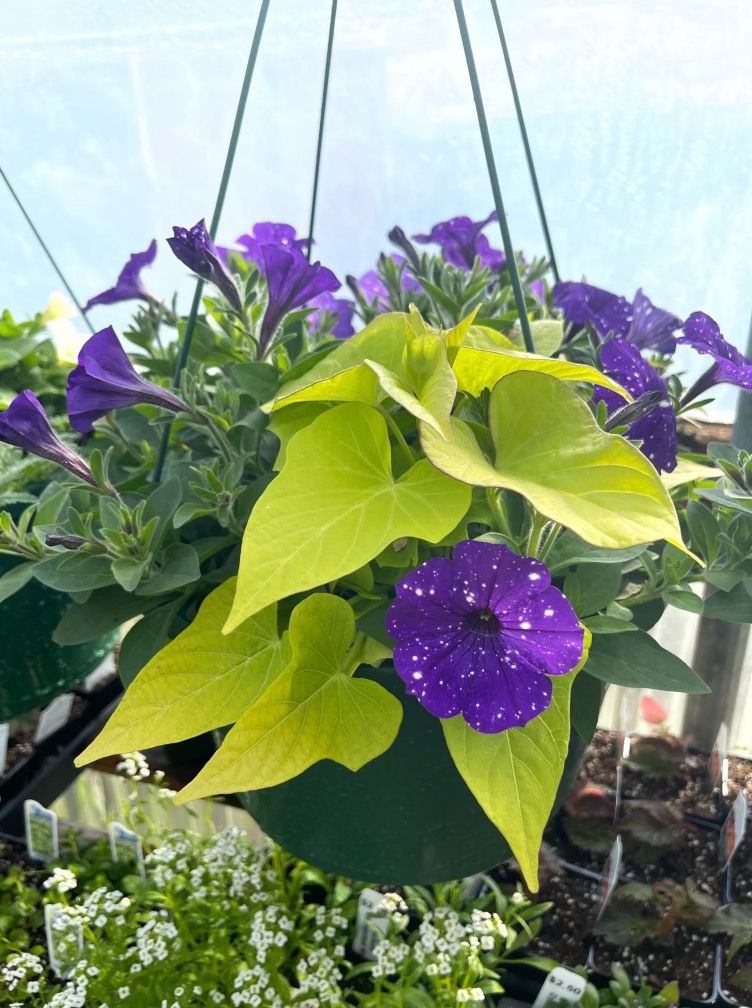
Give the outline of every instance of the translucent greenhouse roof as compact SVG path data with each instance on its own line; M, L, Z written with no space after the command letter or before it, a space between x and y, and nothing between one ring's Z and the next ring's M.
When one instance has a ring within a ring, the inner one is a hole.
M749 321L752 199L752 63L749 59L752 13L748 0L709 5L698 0L574 0L500 4L562 277L588 280L629 296L641 285L656 303L683 316L700 307L717 319L728 339L744 349ZM259 4L257 0L133 0L128 4L95 0L31 0L4 5L0 60L4 169L81 301L111 284L128 253L212 212ZM453 7L447 0L339 0L316 234L316 254L341 277L369 269L395 222L412 234L454 214L486 215L493 205ZM228 244L257 220L288 220L304 232L308 215L329 10L327 0L272 0L219 235ZM531 255L544 249L488 0L467 0L466 6L514 242ZM20 317L43 308L58 281L8 193L0 189L0 290L2 303ZM193 283L163 243L148 284L163 297L178 289L185 305ZM93 312L95 325L125 324L128 307ZM719 401L720 418L730 418L735 396L728 390Z

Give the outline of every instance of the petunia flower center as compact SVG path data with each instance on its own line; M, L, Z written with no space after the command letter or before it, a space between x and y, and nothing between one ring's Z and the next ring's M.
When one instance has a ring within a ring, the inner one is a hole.
M467 614L465 618L467 624L472 631L483 636L494 636L499 632L500 626L500 622L494 611L485 607L474 610Z

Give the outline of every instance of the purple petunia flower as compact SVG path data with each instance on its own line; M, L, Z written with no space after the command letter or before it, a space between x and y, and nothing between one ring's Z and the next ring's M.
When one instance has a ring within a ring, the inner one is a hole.
M646 393L660 393L659 403L627 427L627 435L630 439L642 441L641 451L659 471L671 472L676 466L677 440L675 415L669 399L667 383L655 368L643 358L637 346L623 339L610 339L600 348L602 370L624 387L635 399ZM599 387L594 392L595 401L605 401L610 414L624 407L627 401L613 391Z
M356 286L367 303L379 313L390 311L389 292L382 278L376 270L369 270L356 281ZM398 266L403 266L400 275L400 284L403 291L413 293L419 293L422 289L420 283L415 279L406 263L406 258L397 253L383 257L390 259Z
M699 353L710 355L715 362L692 388L685 398L688 402L717 383L726 383L740 387L748 391L752 391L752 363L737 349L724 338L717 323L708 315L699 311L691 314L682 327L684 335L677 340L679 344L690 346Z
M142 403L149 403L175 412L188 410L187 406L174 394L140 377L134 369L111 326L94 334L83 346L78 357L78 366L69 374L67 388L67 407L71 425L80 433L90 433L93 422L112 410Z
M224 263L206 228L204 219L189 229L177 226L173 226L173 236L166 239L177 258L196 274L216 287L238 313L242 313L242 306L239 293L234 280Z
M577 325L591 324L603 340L610 334L627 340L642 349L652 349L663 354L672 354L676 346L675 332L681 325L680 319L668 311L658 308L638 289L632 302L622 297L585 283L569 282L559 282L553 288L553 304L562 311L567 322Z
M95 477L85 460L65 445L52 429L43 407L32 391L26 390L17 395L6 409L0 413L0 441L17 447L29 453L56 463L81 479L93 485L97 485Z
M628 330L631 317L631 306L625 298L613 294L603 289L584 283L566 281L555 284L552 297L554 306L561 310L567 322L580 326L590 323L603 338L610 332L624 338Z
M293 249L305 253L310 243L308 238L297 239L296 229L289 224L269 222L259 222L254 225L250 234L244 234L238 237L236 244L241 246L243 256L259 266L263 266L262 247L268 245Z
M275 331L286 314L305 305L318 295L340 289L340 282L333 273L318 262L310 264L299 251L266 244L261 250L263 262L262 271L266 277L268 292L268 302L261 326L260 349L262 353L266 350Z
M315 310L307 318L307 324L314 331L320 329L326 312L335 318L335 323L331 329L331 335L337 339L346 339L353 335L354 331L352 321L355 305L353 301L345 298L335 298L330 292L325 292L311 299L308 305L315 306Z
M493 271L501 270L506 260L503 252L491 247L489 241L481 232L490 222L498 219L495 210L484 220L476 222L465 216L459 216L434 225L429 233L413 235L414 240L422 244L434 243L440 246L444 259L449 263L461 269L471 269L477 256L482 264Z
M156 240L152 240L145 252L133 253L121 271L114 286L92 297L83 308L84 312L97 305L109 305L123 301L137 299L144 300L150 303L158 304L159 300L148 292L141 280L140 274L142 269L153 264L156 257L157 249Z
M564 595L552 585L549 571L542 562L516 554L504 545L468 540L455 546L451 559L431 558L396 585L397 596L387 615L386 628L396 642L393 664L408 689L430 713L444 719L460 714L478 732L494 733L525 724L548 708L552 695L550 676L568 673L578 664L583 654L583 632L576 613Z

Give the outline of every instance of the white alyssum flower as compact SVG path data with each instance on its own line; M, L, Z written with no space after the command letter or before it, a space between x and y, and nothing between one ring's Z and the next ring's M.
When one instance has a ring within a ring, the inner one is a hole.
M47 890L55 890L59 893L63 893L71 891L75 889L77 885L77 879L75 873L65 868L55 867L51 875L43 882L43 887Z

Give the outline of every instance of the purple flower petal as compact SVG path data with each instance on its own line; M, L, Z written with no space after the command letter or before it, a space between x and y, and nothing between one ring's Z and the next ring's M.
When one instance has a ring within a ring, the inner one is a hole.
M96 295L87 302L83 309L84 313L96 305L108 305L127 300L139 299L157 303L158 299L151 295L141 281L140 273L143 268L153 265L157 251L157 245L156 240L152 240L145 252L133 253L119 274L115 286Z
M96 480L87 463L61 441L52 429L43 407L31 391L27 390L19 394L0 415L0 441L17 447L29 453L56 463L86 482L96 485Z
M752 392L752 363L737 349L724 338L717 323L709 316L702 312L696 312L691 314L682 327L684 335L677 340L678 344L689 345L699 353L710 355L715 363L711 374L703 383L703 390L719 383L728 383Z
M263 259L262 248L266 245L270 245L297 250L305 253L310 243L308 238L298 239L296 235L296 229L289 224L269 222L258 222L253 227L251 233L242 235L237 238L236 244L241 246L243 255L255 263L258 267L263 267Z
M641 349L653 349L659 353L669 355L674 353L676 346L675 331L681 327L681 320L673 314L655 306L639 288L633 300L633 318L626 338Z
M262 321L260 344L263 351L267 348L272 337L285 315L294 310L303 306L320 294L337 290L342 285L332 271L322 266L320 262L309 264L306 259L299 251L272 245L262 246L263 272L267 279L268 301L264 317Z
M173 236L166 239L177 258L193 272L216 287L238 313L242 313L242 305L236 285L211 238L202 219L190 229L177 226L173 226Z
M368 304L380 314L391 310L388 289L377 271L371 270L361 276L357 281L357 285L363 297ZM406 292L418 293L422 291L422 287L412 274L404 257L397 253L393 253L385 258L391 259L398 267L402 267L400 275L400 282L402 290Z
M492 248L486 237L481 234L484 227L492 221L497 220L497 216L494 210L485 220L475 222L466 216L459 216L434 225L429 233L413 235L414 240L422 244L439 244L445 261L459 268L471 270L477 256L483 265L493 270L500 270L506 261L503 252Z
M583 652L583 632L573 608L559 590L551 586L549 572L542 562L515 554L507 546L467 540L455 547L451 559L430 559L396 585L397 596L387 615L387 630L395 639L394 664L409 693L415 695L423 706L438 717L452 717L460 713L475 730L492 734L525 723L544 711L551 701L551 685L547 676L568 673L580 662Z
M681 323L675 315L653 305L640 288L636 293L632 303L625 298L589 284L568 281L555 284L553 291L553 304L562 311L566 321L578 326L591 324L603 340L610 335L627 340L642 349L653 349L662 354L674 353L676 343L674 333Z
M567 322L577 325L591 324L603 338L611 333L624 338L629 330L632 316L632 307L626 299L613 294L603 289L585 283L565 281L555 284L553 291L553 304L561 310Z
M69 375L67 389L67 406L71 425L80 433L90 433L93 422L112 410L142 403L149 403L175 412L189 409L186 405L174 394L138 376L111 326L94 334L84 345L79 353L78 364Z
M654 367L643 358L637 346L623 339L610 339L601 348L601 364L604 372L624 387L635 399L647 392L660 392L662 396L660 403L627 428L627 437L642 441L641 450L659 471L671 472L676 466L677 441L675 416L671 406L666 382ZM626 402L622 397L610 390L597 388L594 394L595 401L605 401L610 414L624 406Z
M307 323L312 331L317 331L321 328L326 312L335 318L335 323L331 329L331 335L337 339L345 339L350 337L354 332L352 321L355 305L353 301L343 298L335 298L331 293L325 292L311 299L309 303L317 308L308 316Z

